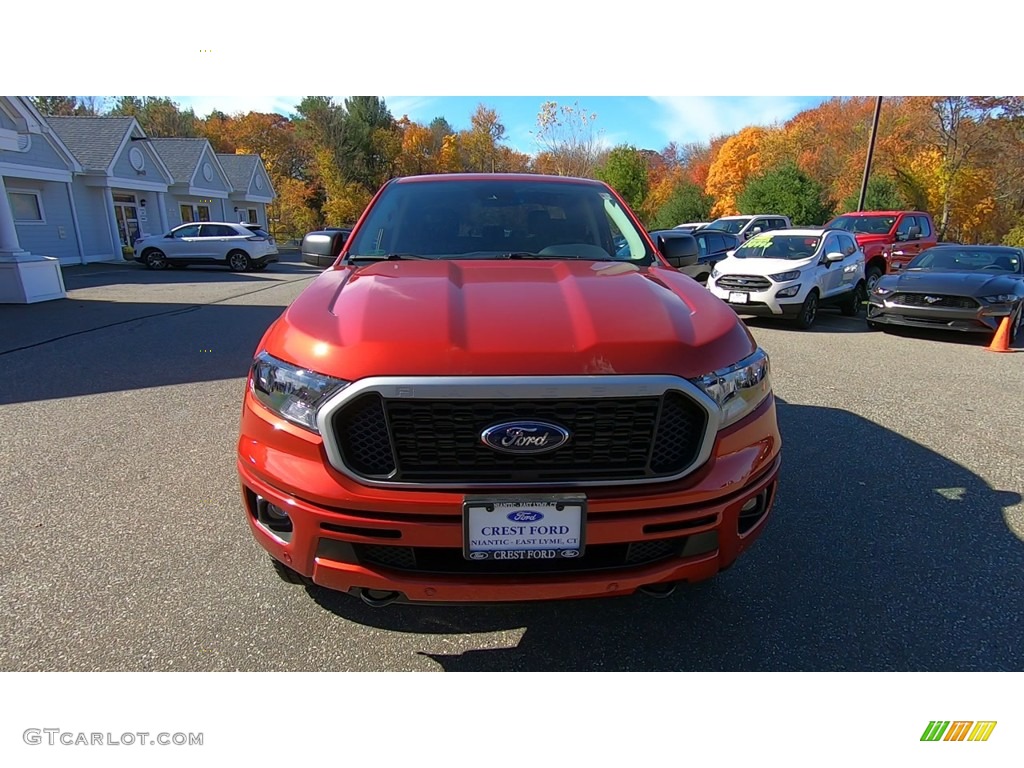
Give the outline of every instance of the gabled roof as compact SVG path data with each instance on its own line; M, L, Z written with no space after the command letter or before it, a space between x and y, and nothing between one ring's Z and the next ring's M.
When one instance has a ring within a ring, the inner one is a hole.
M225 172L234 191L243 193L247 192L259 161L258 155L218 154L217 158Z
M149 140L154 149L172 174L174 184L190 184L204 151L210 145L206 138L154 138Z
M86 170L108 172L128 133L137 121L132 117L90 116L51 116L44 119Z

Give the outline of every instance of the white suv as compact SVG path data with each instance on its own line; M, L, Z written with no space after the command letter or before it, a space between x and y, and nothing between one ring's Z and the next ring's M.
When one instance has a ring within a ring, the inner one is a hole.
M864 254L852 235L841 230L811 229L788 229L760 234L753 237L716 265L706 286L716 296L730 305L738 314L793 319L803 329L811 328L821 304L837 304L845 316L856 316L866 299Z
M135 260L152 269L161 269L191 265L222 265L239 272L260 271L270 263L277 261L278 251L274 238L256 225L240 223L236 224L223 222L199 222L180 225L164 235L155 235L139 239L134 244Z
M737 215L721 217L706 225L704 229L717 229L738 236L741 243L757 234L793 227L790 220L787 216L762 214L763 215Z

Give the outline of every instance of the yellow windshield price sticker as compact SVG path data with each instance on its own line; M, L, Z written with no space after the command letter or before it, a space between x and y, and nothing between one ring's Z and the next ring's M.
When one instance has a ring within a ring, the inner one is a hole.
M759 247L764 248L771 245L773 238L772 234L758 234L747 241L746 245L753 247Z

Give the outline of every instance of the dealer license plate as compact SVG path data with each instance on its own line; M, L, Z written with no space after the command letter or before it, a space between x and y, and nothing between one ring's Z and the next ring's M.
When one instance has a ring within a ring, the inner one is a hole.
M748 303L749 299L749 294L742 292L729 292L729 303L742 304Z
M577 558L583 555L585 540L586 498L578 496L546 496L542 497L467 497L464 501L463 513L464 527L464 557L471 560L533 560L567 558Z

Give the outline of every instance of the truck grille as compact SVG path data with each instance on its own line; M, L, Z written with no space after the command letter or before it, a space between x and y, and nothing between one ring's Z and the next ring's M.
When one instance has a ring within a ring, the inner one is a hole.
M904 306L973 309L980 305L976 300L970 297L915 293L897 293L892 298L892 304Z
M685 393L669 390L658 396L643 397L503 400L386 398L375 392L359 395L337 409L332 418L335 439L346 467L358 476L369 480L421 484L471 484L492 485L543 484L658 479L680 475L693 463L701 451L708 422L707 412ZM572 434L568 443L553 452L530 455L501 454L484 445L479 436L488 426L516 420L539 420L561 425Z
M724 275L716 279L716 284L719 288L729 290L753 292L760 292L768 289L771 285L771 281L766 278L757 276L731 275Z

